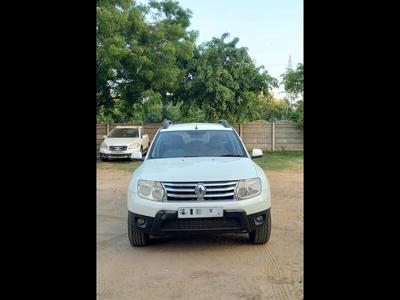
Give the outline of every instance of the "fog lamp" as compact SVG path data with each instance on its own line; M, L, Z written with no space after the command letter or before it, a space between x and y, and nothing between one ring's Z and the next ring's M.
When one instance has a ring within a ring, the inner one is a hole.
M263 215L260 215L255 218L257 222L262 222L264 218L263 219Z
M145 220L141 218L138 218L136 221L137 225L142 226L145 222Z

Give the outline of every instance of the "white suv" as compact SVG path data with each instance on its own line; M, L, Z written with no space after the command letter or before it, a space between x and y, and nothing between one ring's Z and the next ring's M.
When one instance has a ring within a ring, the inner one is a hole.
M148 149L149 145L149 139L148 135L145 130L142 126L117 126L106 136L104 136L104 140L100 147L100 157L102 161L104 161L113 158L126 158L130 159L133 151L139 152L143 154Z
M128 235L131 246L145 246L152 236L163 236L172 234L209 232L220 233L249 233L250 240L256 244L264 244L269 240L271 229L271 194L268 180L264 172L251 158L262 156L261 149L254 149L250 158L238 134L225 120L214 123L173 124L165 119L162 126L158 131L144 160L139 151L132 152L132 159L143 160L142 164L134 172L128 187Z

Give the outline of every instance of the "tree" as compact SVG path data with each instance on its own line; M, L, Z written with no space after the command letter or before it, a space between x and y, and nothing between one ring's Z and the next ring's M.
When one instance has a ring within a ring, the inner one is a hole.
M179 81L186 72L185 67L186 61L191 59L195 45L196 32L187 31L191 12L180 7L177 1L151 1L146 5L138 5L128 0L103 0L97 2L97 49L96 64L97 86L97 111L102 107L107 110L115 106L116 100L120 101L128 116L134 114L130 110L134 104L145 102L146 93L157 93L163 102L167 102L167 95L175 90Z
M303 64L298 64L296 70L288 69L282 76L283 78L282 83L284 84L284 88L288 98L291 100L289 109L288 108L289 119L296 121L298 125L302 128L303 126L304 96L304 71ZM291 102L297 101L293 105Z
M300 95L302 99L303 98L304 88L304 71L303 64L298 64L296 70L288 69L287 70L283 75L281 75L283 78L282 82L284 85L285 92L287 93L289 99L294 100L298 99Z
M304 109L304 101L302 100L300 100L295 103L294 108L291 113L290 118L292 120L296 122L300 128L303 128L304 124L303 122L304 118L304 113L303 115Z
M121 66L121 58L129 52L125 46L124 28L127 28L127 16L124 12L129 6L128 1L97 0L96 15L96 103L97 113L100 109L103 111L113 106L113 102L118 96L115 86L117 83L117 71Z
M288 117L290 109L290 104L288 100L284 99L277 99L270 97L269 98L263 99L262 100L262 104L260 108L261 116L262 118L271 122L277 120L288 119Z
M229 42L225 41L229 34L225 33L219 38L214 38L209 42L202 45L195 52L193 59L189 63L187 69L187 75L183 78L175 96L176 101L182 100L186 105L195 105L203 110L209 120L216 120L221 118L225 118L232 122L238 122L257 119L259 116L257 109L259 102L258 96L262 93L268 93L269 88L278 86L277 80L269 75L267 71L261 72L263 67L256 67L249 55L245 47L239 48L235 47L240 39L236 38Z
M198 32L188 30L190 23L191 11L181 8L178 2L170 0L158 1L150 0L145 4L138 4L132 0L97 0L96 37L96 100L97 116L99 121L129 122L134 121L152 121L157 122L167 117L182 121L204 121L225 118L232 122L251 121L259 118L263 115L260 109L261 99L268 98L270 88L278 86L278 81L269 75L263 66L256 67L245 47L237 48L238 38L227 41L229 34L224 34L219 38L214 38L209 42L196 48L195 42Z

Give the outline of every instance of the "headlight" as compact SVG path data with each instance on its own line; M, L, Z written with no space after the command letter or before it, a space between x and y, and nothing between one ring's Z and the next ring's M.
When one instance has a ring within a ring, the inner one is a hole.
M103 149L108 149L108 145L104 142L102 142L100 148Z
M164 194L164 190L160 182L154 181L143 180L139 180L138 182L138 186L137 187L139 196L145 199L156 201L161 201L163 198Z
M250 179L244 180L239 181L239 183L236 191L238 200L242 200L250 198L259 195L261 192L261 179L259 178L254 178Z
M140 143L139 142L135 142L131 144L130 144L128 148L128 149L139 148L140 147Z

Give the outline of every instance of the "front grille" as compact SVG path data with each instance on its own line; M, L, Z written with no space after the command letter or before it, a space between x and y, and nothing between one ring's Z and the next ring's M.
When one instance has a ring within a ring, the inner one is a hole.
M125 151L127 150L127 146L109 146L109 150L114 151Z
M182 219L166 220L162 222L161 227L161 231L188 230L198 230L227 229L240 228L239 221L235 218L195 218L191 219Z
M204 200L208 201L223 200L235 200L235 191L238 181L224 181L222 182L202 182L206 190L204 197ZM167 201L178 201L197 200L197 196L195 192L195 187L201 183L195 182L163 182L163 185L167 193Z

